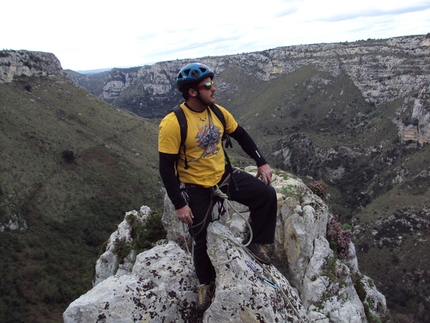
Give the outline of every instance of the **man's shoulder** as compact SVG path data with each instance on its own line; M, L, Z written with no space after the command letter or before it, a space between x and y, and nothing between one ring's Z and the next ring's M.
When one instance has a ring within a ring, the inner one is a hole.
M226 108L218 104L213 104L212 108L218 109L219 110L223 112L226 111L228 111Z
M216 104L215 106L218 108L224 118L226 122L227 123L234 119L233 115L227 109L220 105Z
M173 121L177 120L176 114L181 113L181 109L182 110L182 114L184 113L182 105L183 105L182 103L180 104L175 106L169 111L166 114L163 118L162 120Z
M216 108L222 112L224 116L229 115L231 115L231 112L226 108L225 107L218 104L214 104L215 107L216 105Z
M172 130L176 128L177 126L179 129L179 123L178 119L172 108L172 110L167 113L161 120L159 126L160 127L173 127L173 129Z
M176 118L175 113L174 115L173 111L171 111L168 113L161 119L161 123L166 122L170 122L175 120Z

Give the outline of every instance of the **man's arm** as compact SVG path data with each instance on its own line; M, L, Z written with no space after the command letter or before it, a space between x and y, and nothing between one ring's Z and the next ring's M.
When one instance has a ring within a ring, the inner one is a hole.
M193 215L191 210L182 195L179 186L178 180L175 173L175 166L178 155L176 154L168 154L159 152L159 164L160 174L168 195L174 206L176 214L181 222L185 223L191 226L193 223Z
M245 153L246 153L253 159L254 159L258 167L268 163L260 152L257 146L254 141L251 137L246 131L246 130L239 125L238 126L235 131L230 134L229 135L237 141Z
M175 166L178 155L176 154L171 154L163 153L159 152L159 171L164 185L166 189L168 195L170 199L175 207L175 209L179 209L185 206L186 202L182 196L179 186L178 180L175 171Z
M267 163L264 157L259 150L256 144L249 134L239 124L234 132L229 135L236 140L239 144L243 150L245 152L253 159L254 159L258 167L258 171L256 177L261 177L265 184L270 184L272 175L272 171L270 167Z

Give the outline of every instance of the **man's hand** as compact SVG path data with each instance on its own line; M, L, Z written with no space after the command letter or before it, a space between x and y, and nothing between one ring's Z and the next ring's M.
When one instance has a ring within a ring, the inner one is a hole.
M272 174L272 170L268 164L265 164L259 167L256 175L257 179L259 176L267 186L268 185L271 183Z
M179 220L184 223L189 225L192 226L193 222L193 220L192 220L194 217L191 210L188 205L187 205L180 209L177 209L176 211L176 215L177 215Z

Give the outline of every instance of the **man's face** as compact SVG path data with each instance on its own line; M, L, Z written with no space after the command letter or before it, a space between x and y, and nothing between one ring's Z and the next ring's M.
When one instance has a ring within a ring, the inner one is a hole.
M204 79L199 83L199 89L200 95L203 101L208 105L213 104L215 101L215 93L216 89L212 82L212 78L208 77Z

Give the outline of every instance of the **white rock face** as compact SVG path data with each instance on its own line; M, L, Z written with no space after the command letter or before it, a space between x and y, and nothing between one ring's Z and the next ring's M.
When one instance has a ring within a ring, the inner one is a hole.
M12 82L15 77L24 76L63 76L63 71L60 62L54 54L42 52L37 52L21 50L19 51L9 50L0 52L0 83L5 83Z
M294 72L306 66L312 66L317 70L326 72L335 78L346 74L359 90L366 101L377 108L385 103L400 99L404 101L402 105L411 109L414 103L414 121L415 125L404 125L393 117L393 121L398 127L400 138L404 141L413 140L420 144L430 142L429 106L430 66L427 61L430 56L430 34L390 38L391 39L337 43L304 45L280 47L263 51L216 57L203 57L198 60L211 67L217 76L217 87L222 93L237 92L238 85L223 79L223 72L234 66L254 78L266 81ZM145 92L149 96L129 103L136 110L148 100L170 100L176 94L174 84L178 70L192 60L174 60L136 68L112 70L102 82L103 91L99 96L108 102L116 105L116 99L120 100L123 93L139 98ZM308 90L313 92L321 85L328 85L332 80L316 78L310 80ZM415 106L421 106L422 109L415 110ZM289 154L287 150L282 154ZM78 85L80 80L75 79Z
M95 272L94 285L96 285L107 278L115 274L120 275L131 273L136 257L134 250L120 263L118 256L115 252L118 243L131 242L131 228L127 218L129 215L133 215L137 221L143 222L151 212L150 208L146 206L142 206L139 212L135 211L127 212L123 221L118 225L118 229L113 233L111 235L107 243L106 250L99 258L96 263Z
M126 322L166 322L173 318L172 322L191 322L187 319L193 314L189 307L196 299L195 287L197 282L190 257L173 242L156 247L146 252L139 254L132 272L119 276L111 276L98 284L94 288L71 304L63 315L64 322L113 322L117 323Z
M246 226L244 219L237 213L247 211L242 205L226 202L228 213L208 227L208 252L217 274L215 296L211 305L201 317L195 311L198 281L194 271L191 254L185 246L189 239L183 232L170 201L166 198L163 222L168 233L169 242L162 243L134 257L130 254L126 261L128 268L119 268L117 259L113 257L116 239L131 239L126 219L111 237L106 251L97 263L95 288L70 304L63 316L65 323L78 322L215 322L308 322L316 320L323 322L367 322L364 308L365 304L373 315L382 315L386 310L385 298L373 285L370 279L359 272L354 245L350 243L349 258L343 261L339 260L331 249L326 238L327 221L331 217L324 202L310 191L304 183L288 174L284 173L274 177L273 185L278 193L278 216L275 245L268 248L275 265L268 266L258 263L239 243L245 234ZM278 289L266 284L249 268L247 261L269 280L276 284ZM138 218L151 211L145 207L141 211L128 213ZM246 170L254 175L257 169L251 167ZM354 286L361 286L360 297ZM281 193L287 191L288 196Z

